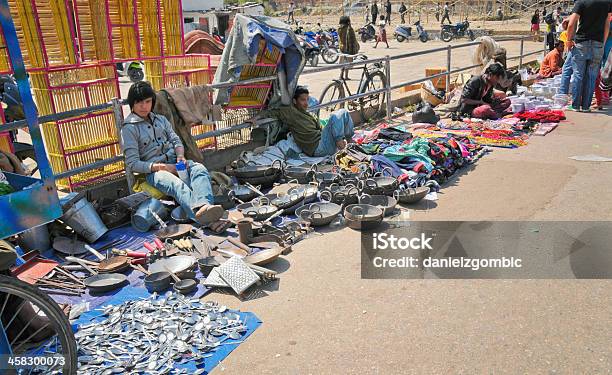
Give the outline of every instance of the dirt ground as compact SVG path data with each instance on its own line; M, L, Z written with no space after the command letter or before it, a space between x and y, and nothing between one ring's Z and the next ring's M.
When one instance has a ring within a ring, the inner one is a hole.
M360 374L519 373L609 373L612 366L612 305L611 282L600 280L364 280L360 278L360 235L349 229L332 228L297 244L292 252L274 266L281 273L279 282L268 287L265 296L241 302L235 297L214 292L208 298L257 314L263 325L218 367L217 372L238 373ZM444 186L437 201L420 203L409 212L412 220L610 220L612 203L612 163L577 162L567 158L574 155L595 154L612 157L612 121L609 113L568 113L569 120L545 137L532 137L526 147L513 150L496 148L475 165L461 172Z

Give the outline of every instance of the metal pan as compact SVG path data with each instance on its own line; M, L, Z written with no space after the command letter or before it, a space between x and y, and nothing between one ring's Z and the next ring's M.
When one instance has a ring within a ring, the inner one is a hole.
M333 203L312 203L299 208L296 211L296 215L303 220L310 222L314 226L321 226L328 225L341 213L342 209L340 205Z
M264 265L272 262L280 256L282 252L282 248L276 243L270 241L271 248L265 249L252 254L248 256L243 259L246 263L258 265Z
M244 166L233 169L231 173L239 179L244 178L254 178L280 174L282 168L282 164L280 160L276 160L269 166L256 165L255 163L248 163Z
M66 237L56 237L53 243L53 249L63 254L70 255L80 255L88 252L88 250L84 247L86 244L85 242L70 238Z
M149 265L148 271L152 273L166 271L166 267L176 274L182 274L190 270L195 266L196 260L193 256L185 255L179 255L168 258L164 258L160 259Z
M268 219L274 215L279 209L278 207L271 205L264 205L257 207L253 207L243 210L242 212L246 217L250 217L257 221L264 221Z
M375 228L382 223L384 214L382 209L368 204L356 204L354 205L350 205L345 208L344 215L346 223L351 229L360 230L370 230Z
M297 166L288 167L284 169L284 175L286 180L297 180L301 184L306 184L312 181L316 181L315 175L317 171L317 167L316 164L309 168Z
M184 237L188 233L189 233L193 226L189 224L172 224L155 232L155 236L163 240L170 238L172 239Z
M304 200L304 195L299 194L296 192L292 192L284 195L277 194L277 197L272 199L270 203L280 209L286 209L294 206Z
M372 205L378 207L382 209L385 217L391 215L395 209L397 202L395 198L384 195L370 195L364 194L359 197L359 204L367 204Z
M93 275L84 280L83 283L92 293L100 293L118 289L127 283L127 278L124 274L113 273L99 274L88 266L85 262L78 258L70 257L66 257L66 260L78 263L85 269Z
M158 292L163 291L168 289L171 283L172 277L168 272L164 271L160 272L151 273L144 278L144 282L145 286L149 292L153 293L154 292Z
M278 172L273 174L259 177L238 177L238 181L242 184L249 183L253 185L260 185L263 187L271 187L279 178L281 174L279 170Z
M402 190L396 190L393 194L396 200L400 203L407 204L416 203L423 199L430 191L430 187L420 187L416 188L410 188Z
M258 193L252 189L245 185L236 185L232 187L232 191L234 192L234 196L239 200L243 202L247 202L250 201L258 196Z

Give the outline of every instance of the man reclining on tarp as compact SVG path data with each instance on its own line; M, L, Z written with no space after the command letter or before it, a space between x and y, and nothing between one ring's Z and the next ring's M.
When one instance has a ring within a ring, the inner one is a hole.
M174 198L192 220L202 225L206 225L216 232L221 232L227 228L229 222L220 220L226 211L220 206L212 204L213 198L210 176L206 168L201 164L185 159L183 145L166 117L152 112L156 98L155 92L149 83L142 81L131 86L127 99L132 112L127 117L121 130L123 149L126 164L133 172L146 174L146 179L148 183L165 194ZM183 182L178 176L175 164L182 160L187 166L189 173L189 183Z
M354 133L354 125L349 113L346 109L341 109L331 114L327 124L322 128L317 117L308 111L308 105L309 93L308 89L302 86L298 86L294 92L293 101L293 105L286 106L282 106L276 109L271 109L264 111L249 121L254 123L257 119L264 118L274 118L284 123L292 134L296 144L300 147L303 152L309 156L318 157L332 155L338 151L345 148L347 144L346 139L352 137Z

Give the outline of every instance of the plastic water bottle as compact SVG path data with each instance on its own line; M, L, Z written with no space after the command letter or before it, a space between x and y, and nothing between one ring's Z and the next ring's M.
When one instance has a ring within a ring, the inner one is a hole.
M178 176L184 183L188 184L190 183L189 174L185 162L181 160L182 161L177 162L176 164L176 168Z

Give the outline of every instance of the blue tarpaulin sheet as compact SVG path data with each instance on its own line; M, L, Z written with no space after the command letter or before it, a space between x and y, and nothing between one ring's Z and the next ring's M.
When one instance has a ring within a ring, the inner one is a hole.
M133 251L144 252L148 251L142 246L145 241L152 243L155 237L153 231L145 233L136 231L130 226L119 227L108 232L95 243L91 245L94 249L98 249L118 239L124 241L116 247L123 249L129 249ZM107 301L114 295L118 293L122 289L118 289L113 291L102 293L92 294L88 291L79 296L69 296L57 294L49 294L57 303L74 305L83 302L89 302L91 310ZM126 274L130 286L144 288L144 274L131 268L121 273ZM63 263L54 250L50 249L42 253L43 257ZM193 297L198 298L208 293L210 290L199 283L198 288L194 293ZM94 256L85 254L83 257L93 261L98 261ZM203 275L198 271L197 275L198 279L202 279ZM85 273L74 272L82 277ZM23 262L18 261L18 265Z
M204 364L204 368L207 373L211 371L236 348L239 344L253 333L262 323L254 313L234 311L241 316L242 321L246 321L247 330L240 340L226 339L223 345L218 346L215 351L211 352L212 356L205 358ZM125 302L140 299L147 298L151 295L146 289L130 286L123 289L105 302L103 306L112 306L119 305ZM79 325L102 321L106 319L101 308L84 313L75 323L74 330ZM182 365L177 364L177 368L185 368L194 372L197 368L195 362L189 362Z

